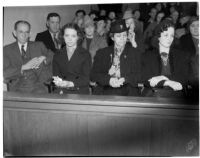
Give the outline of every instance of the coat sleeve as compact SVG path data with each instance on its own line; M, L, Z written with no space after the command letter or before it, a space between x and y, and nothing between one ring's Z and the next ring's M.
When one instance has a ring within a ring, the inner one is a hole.
M90 73L92 64L91 59L91 57L89 53L90 52L86 53L85 54L85 59L83 63L82 64L82 71L78 77L76 77L74 81L73 80L75 87L89 86L90 78Z
M140 53L137 49L137 52L131 52L131 61L132 59L131 66L131 71L130 73L125 75L124 77L125 79L125 83L128 83L135 87L137 87L137 85L141 80L141 66L140 57Z
M47 65L51 65L52 63L54 53L49 49L47 49L45 45L41 42L39 42L40 44L42 56L43 54L46 58L46 63Z
M102 60L103 61L105 57L102 55L104 55L102 51L103 50L99 50L94 58L93 68L92 69L91 76L91 80L103 86L109 85L110 77L108 74L108 70L106 68L104 64L102 64Z
M13 60L15 59L11 59L9 55L8 56L9 52L9 49L8 49L4 47L3 52L3 73L4 79L8 80L17 78L18 77L22 75L21 72L21 66L23 66L19 64L18 66L12 64L12 60Z
M53 58L52 67L53 76L60 76L58 77L62 78L62 75L60 71L59 64L57 59L57 55L56 54Z

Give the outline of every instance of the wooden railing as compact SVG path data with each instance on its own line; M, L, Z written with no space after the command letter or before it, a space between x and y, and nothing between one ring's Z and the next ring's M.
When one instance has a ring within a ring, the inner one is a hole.
M62 95L50 94L42 95L24 94L8 92L4 92L3 100L4 116L4 155L7 156L195 156L199 155L199 106L191 104L185 100L181 99L151 98L135 97L100 96L82 95Z

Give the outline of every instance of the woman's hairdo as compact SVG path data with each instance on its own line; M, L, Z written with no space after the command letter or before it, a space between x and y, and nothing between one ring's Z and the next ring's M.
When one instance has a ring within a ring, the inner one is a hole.
M61 30L61 34L62 38L63 38L65 30L69 28L70 29L74 29L77 33L79 40L78 38L77 45L80 45L82 43L83 39L83 33L79 26L77 24L73 23L69 23L65 25L64 25ZM62 39L63 41L65 40L63 39Z
M167 19L166 19L162 21L156 26L156 27L154 31L154 35L158 37L159 38L162 32L167 31L168 28L170 27L174 28L175 27L173 22L171 20Z

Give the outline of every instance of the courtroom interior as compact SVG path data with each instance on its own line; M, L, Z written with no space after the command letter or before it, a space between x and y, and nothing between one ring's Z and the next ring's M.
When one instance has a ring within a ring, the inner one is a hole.
M85 156L193 156L199 156L199 2L161 2L141 3L121 3L65 5L17 6L3 6L3 125L3 157L42 157Z

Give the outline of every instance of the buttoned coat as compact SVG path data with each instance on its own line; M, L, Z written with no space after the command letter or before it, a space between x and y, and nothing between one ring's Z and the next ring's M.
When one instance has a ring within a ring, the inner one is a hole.
M119 88L112 88L109 84L110 78L112 77L108 74L110 67L111 69L112 62L114 55L114 46L110 46L106 48L100 49L95 56L92 70L91 75L91 80L97 83L100 88L102 89L101 94L122 95L138 95L137 89L137 85L140 80L140 56L139 58L140 53L138 50L127 44L126 44L124 49L121 55L120 56L120 67L121 77L125 77L125 81L124 85Z
M88 94L89 92L89 86L91 66L91 58L89 52L85 49L81 47L77 47L74 52L70 60L68 58L66 47L64 47L59 53L54 55L53 62L53 74L54 76L58 76L63 79L68 81L72 81L74 84L74 88L70 90L64 89L63 88L64 92L69 93Z
M171 80L181 83L183 87L183 91L173 91L171 88L167 87L163 88L164 81L159 82L156 86L152 89L148 80L152 78L153 77L160 76L161 74L162 63L158 48L155 48L151 51L146 52L141 56L142 61L141 65L142 75L142 81L144 84L146 88L144 89L143 94L147 96L152 96L173 97L184 97L185 93L185 88L188 83L189 72L190 66L190 61L189 57L186 52L171 48L169 54L169 60L171 75L167 77ZM156 91L152 90L156 88ZM157 93L152 93L152 92L156 92Z
M175 81L179 82L184 85L186 85L188 81L189 73L189 67L190 69L189 62L190 61L189 57L186 52L171 48L169 54L169 60L171 75L169 79ZM156 48L151 51L149 51L143 54L141 58L142 58L142 66L141 64L142 72L142 80L147 83L150 78L161 75L161 58L159 52L160 51Z
M28 42L27 47L26 53L29 59L31 59L35 57L45 56L46 58L46 64L42 63L38 69L27 70L22 73L21 72L21 68L23 64L25 64L22 58L20 50L17 42L8 45L4 47L3 52L3 72L4 80L9 80L13 82L11 83L10 84L10 90L16 91L29 92L34 92L37 86L37 84L42 87L44 82L52 75L52 66L53 52L47 49L42 42Z

